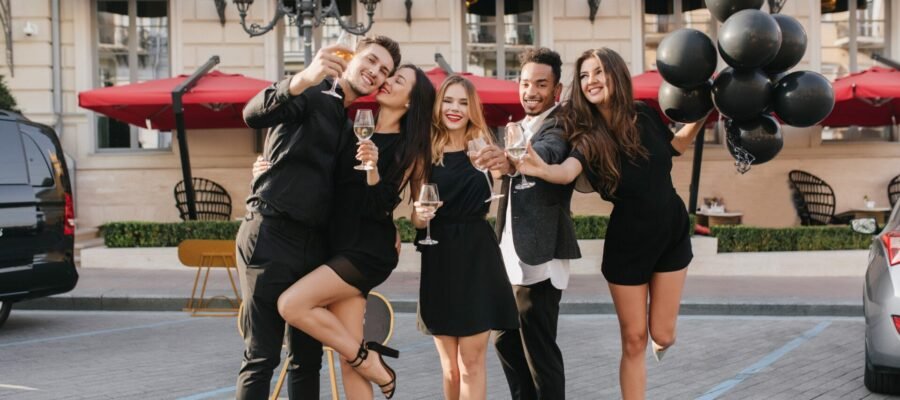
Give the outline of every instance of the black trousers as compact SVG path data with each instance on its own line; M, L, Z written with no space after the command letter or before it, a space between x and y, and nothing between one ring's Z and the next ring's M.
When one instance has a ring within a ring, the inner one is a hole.
M549 279L531 286L513 286L519 315L520 329L496 332L495 345L510 388L512 400L544 399L549 400L565 400L565 378L562 354L556 342L560 300L562 291L554 287Z
M244 310L242 323L244 332L244 346L243 360L237 382L236 398L240 400L263 400L268 399L274 369L279 366L282 344L287 337L290 376L288 386L289 398L293 400L304 399L319 399L319 374L322 364L322 344L300 330L290 327L285 336L285 322L277 312L277 299L288 287L326 261L324 235L290 220L264 217L254 212L248 214L239 229L236 241L237 260L241 282Z

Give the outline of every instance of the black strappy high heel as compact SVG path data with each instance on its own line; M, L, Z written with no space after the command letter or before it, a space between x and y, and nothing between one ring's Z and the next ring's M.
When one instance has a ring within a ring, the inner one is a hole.
M356 356L353 360L348 362L348 365L354 368L360 367L368 357L370 350L378 354L381 365L388 373L391 377L390 381L384 384L377 384L381 390L386 399L391 399L395 393L397 376L395 371L385 363L383 357L399 358L399 351L375 342L368 342L361 345ZM389 390L384 390L389 387Z

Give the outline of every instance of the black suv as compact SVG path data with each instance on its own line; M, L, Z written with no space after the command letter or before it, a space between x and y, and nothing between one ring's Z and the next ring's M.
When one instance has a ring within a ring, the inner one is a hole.
M0 327L5 322L14 302L66 292L74 288L78 278L74 263L74 207L70 182L63 152L55 132L49 127L29 121L21 115L7 111L0 111Z

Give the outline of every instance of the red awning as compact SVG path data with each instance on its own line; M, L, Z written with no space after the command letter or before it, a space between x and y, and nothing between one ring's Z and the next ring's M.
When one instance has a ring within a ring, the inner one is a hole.
M149 81L141 83L102 88L79 93L79 105L118 120L141 127L163 130L172 130L176 127L172 110L172 91L180 83L186 79L188 74L172 78ZM213 71L200 78L196 85L183 96L185 123L185 128L191 129L246 128L242 116L242 110L247 101L272 82L251 78L238 74L227 74L217 71ZM146 126L149 119L150 127Z
M503 126L510 120L516 121L524 118L524 111L521 106L519 98L517 82L477 76L470 73L460 73L473 83L482 102L487 122L490 126ZM435 87L439 88L448 75L445 71L437 67L425 72ZM352 108L363 108L372 109L378 107L373 95L358 99Z
M880 67L873 67L864 71L858 72L836 80L833 85L835 96L835 106L832 113L820 124L826 126L883 126L895 124L900 120L900 70Z

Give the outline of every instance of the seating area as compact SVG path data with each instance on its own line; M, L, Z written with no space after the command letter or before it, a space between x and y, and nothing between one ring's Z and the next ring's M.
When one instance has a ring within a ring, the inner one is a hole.
M204 221L227 221L231 219L232 207L231 198L227 191L222 186L215 182L204 178L194 177L192 180L195 193L197 220ZM189 220L189 214L187 202L187 196L184 185L184 181L179 181L174 188L174 195L180 218L184 221Z
M900 199L900 175L896 175L890 182L887 189L889 202L892 209Z
M792 192L792 199L802 226L840 224L848 224L852 217L852 213L846 213L835 214L836 197L834 191L830 185L820 178L805 171L795 170L789 172L789 180Z
M191 312L192 316L236 316L241 303L240 292L235 281L237 270L235 254L235 242L231 240L185 240L178 245L178 257L180 262L187 267L197 269L190 298L183 311ZM206 294L210 273L214 269L225 269L235 297L217 296L207 299ZM227 302L231 307L211 307L211 302L218 298ZM198 297L197 290L200 280L200 275L205 272L201 289Z

